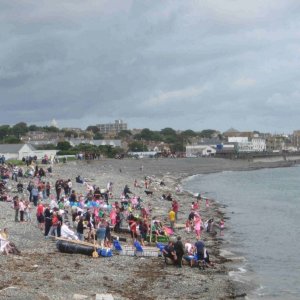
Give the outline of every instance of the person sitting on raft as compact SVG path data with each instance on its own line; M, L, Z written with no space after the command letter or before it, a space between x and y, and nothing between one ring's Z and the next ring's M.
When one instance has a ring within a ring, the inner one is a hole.
M171 259L172 263L174 263L176 259L176 254L174 248L174 243L171 241L169 241L167 245L163 248L162 253L166 263L167 263L168 259Z

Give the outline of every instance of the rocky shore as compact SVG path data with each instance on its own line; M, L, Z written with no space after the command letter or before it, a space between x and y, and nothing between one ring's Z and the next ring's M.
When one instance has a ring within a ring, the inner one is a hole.
M226 263L227 259L221 256L222 238L215 234L204 233L203 237L211 256L211 260L215 262L215 267L201 270L187 266L181 269L170 266L165 266L162 258L146 258L115 255L110 258L94 258L81 255L64 254L57 251L53 241L44 239L42 232L37 228L33 212L33 223L14 223L14 211L9 203L0 202L0 228L7 227L10 233L10 240L14 242L21 252L21 256L10 256L0 255L1 274L0 279L0 299L95 299L96 294L110 294L116 299L232 299L238 297L228 276ZM269 167L290 166L290 162L262 163L253 163L246 161L236 161L212 158L199 158L195 159L132 159L88 161L70 161L65 164L61 163L53 165L53 174L47 178L53 185L57 178L72 179L74 189L79 193L86 193L84 185L75 183L75 177L79 175L89 179L90 183L104 189L109 181L113 182L113 193L118 199L126 183L134 193L141 196L145 203L151 202L153 209L152 215L165 219L170 206L170 202L161 200L162 193L171 192L180 204L179 219L178 223L184 223L188 215L193 197L185 192L176 193L175 188L186 176L229 170L248 170ZM218 220L224 216L224 209L219 206L217 202L212 201L207 211L203 202L200 210L203 220L213 217ZM146 196L144 192L143 180L145 176L150 176L153 181L151 187L154 196ZM184 228L176 230L176 235L181 235L184 240L196 241L194 233L186 234ZM14 194L15 184L10 180L8 184L11 188L11 193ZM134 188L133 183L135 179L140 183L141 188ZM162 188L158 183L163 179L166 185ZM25 188L28 180L22 178Z

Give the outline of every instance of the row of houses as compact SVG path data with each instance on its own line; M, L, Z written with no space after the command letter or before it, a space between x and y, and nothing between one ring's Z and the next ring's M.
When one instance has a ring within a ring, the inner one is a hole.
M205 156L209 156L219 154L235 154L233 155L252 153L262 153L266 154L271 153L290 153L299 152L300 148L300 130L293 131L293 134L288 135L280 134L266 134L255 132L241 132L233 128L231 128L223 133L223 140L217 139L209 139L193 140L186 148L186 157Z
M264 153L272 153L293 152L297 152L299 148L294 146L290 143L288 139L281 136L270 136L265 138L257 135L252 137L246 136L228 136L226 142L221 141L209 140L195 144L186 146L186 157L209 156L213 156L217 154L239 154Z
M57 146L58 142L61 141L65 141L69 142L72 147L79 146L77 145L83 144L87 144L91 145L100 146L109 145L115 147L122 147L122 141L120 140L95 140L91 139L71 138L66 138L59 140L55 139L51 140L31 140L27 142L26 143L36 147L44 145L50 145Z

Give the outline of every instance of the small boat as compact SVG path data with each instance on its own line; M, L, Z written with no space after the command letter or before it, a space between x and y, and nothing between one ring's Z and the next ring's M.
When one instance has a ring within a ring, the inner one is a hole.
M56 246L59 251L63 253L76 254L82 254L90 256L92 256L94 251L100 247L101 246L94 244L76 240L72 240L63 238L56 237L57 243L56 241Z

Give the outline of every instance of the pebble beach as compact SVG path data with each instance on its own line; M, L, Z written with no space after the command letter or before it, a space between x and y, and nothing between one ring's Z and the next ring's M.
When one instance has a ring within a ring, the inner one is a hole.
M19 223L14 222L14 211L10 203L0 201L0 228L8 227L11 241L15 243L21 252L20 256L8 255L0 255L1 274L0 279L0 299L96 299L96 295L103 294L109 294L115 299L232 299L242 296L241 292L237 293L228 275L228 259L219 255L222 248L222 238L215 234L203 233L202 237L216 266L202 270L185 266L181 269L166 265L161 257L139 257L115 255L108 258L94 258L78 254L65 254L58 251L54 240L44 238L43 233L38 229L35 219L35 213L33 208L33 222ZM269 167L289 166L287 162L260 163L238 160L229 160L214 158L209 158L183 159L104 159L92 161L69 161L65 163L54 164L52 174L48 174L46 180L50 182L53 188L57 178L72 179L73 187L77 193L86 193L86 186L75 182L75 177L79 175L87 179L90 184L105 188L108 182L113 182L113 195L117 200L127 183L133 193L140 196L144 203L151 203L153 210L152 215L166 221L171 202L161 200L161 194L170 192L179 203L178 224L184 224L190 210L190 204L194 200L193 196L184 191L176 192L175 188L181 185L182 179L197 174L205 174L214 172L242 170L248 170ZM205 209L205 204L200 209L201 216L205 220L212 217L217 220L226 217L226 208L219 205L217 199L211 199L209 210ZM195 242L196 238L194 233L187 234L183 228L176 228L175 235L181 235L183 241L188 240ZM153 192L153 196L147 196L144 191L143 181L146 175L153 180L150 188ZM15 192L15 183L10 180L8 184L13 196ZM28 197L26 190L28 179L24 178L24 197ZM135 179L139 182L141 187L134 187L133 183ZM161 180L165 181L165 186L158 185Z

